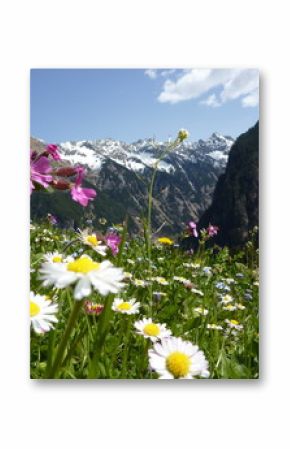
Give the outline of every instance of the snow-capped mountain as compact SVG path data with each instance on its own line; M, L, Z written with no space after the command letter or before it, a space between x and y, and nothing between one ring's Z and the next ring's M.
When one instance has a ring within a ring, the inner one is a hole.
M148 183L152 174L153 166L168 143L156 141L152 139L139 140L130 144L110 139L92 141L66 142L59 144L60 152L65 166L69 163L82 165L87 168L87 181L97 189L97 197L86 210L76 205L72 206L69 197L64 194L61 198L59 193L48 195L37 193L32 194L32 216L40 217L48 212L53 213L60 217L64 224L73 224L85 225L84 220L91 219L97 224L100 217L106 217L110 223L117 223L122 221L127 214L130 218L129 222L132 232L139 232L142 227L140 218L146 210L147 204ZM162 231L171 234L182 230L189 219L197 220L211 203L213 192L219 176L225 171L230 150L235 140L230 137L215 133L207 139L194 142L186 141L171 152L159 163L154 191L153 230L163 225ZM32 148L37 149L44 145L40 140L32 139Z
M69 162L74 165L79 164L86 166L89 169L96 172L100 171L105 161L111 160L133 171L142 173L148 168L152 168L156 162L159 155L165 150L167 143L161 142L157 142L152 139L139 140L131 144L111 139L88 141L81 141L75 142L69 141L59 144L63 160ZM208 161L213 167L224 168L227 162L229 151L234 141L231 137L225 137L220 134L214 133L209 139L196 142L185 142L159 163L158 167L159 171L164 171L171 174L180 168L178 167L188 161L193 163L197 162Z

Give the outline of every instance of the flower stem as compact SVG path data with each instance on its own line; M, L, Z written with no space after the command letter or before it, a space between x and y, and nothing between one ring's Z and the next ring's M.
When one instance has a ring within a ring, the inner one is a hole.
M89 366L88 378L93 379L96 377L97 367L97 361L101 353L105 340L108 331L111 315L111 310L114 297L113 295L109 295L106 300L103 312L100 316L99 324L97 332L97 336L94 344L95 348L93 356Z
M127 365L129 348L130 330L130 323L131 321L129 317L126 320L125 326L124 339L124 349L122 358L122 362L121 377L122 379L126 378L127 374Z
M55 378L59 369L61 365L68 341L74 327L81 308L83 304L83 301L75 301L74 306L71 312L65 331L63 335L60 343L55 357L54 362L48 372L48 378Z
M157 175L158 165L160 161L180 143L180 139L178 138L168 145L155 162L153 171L148 191L148 204L147 225L146 234L147 246L148 268L149 279L152 277L152 219L153 197L153 192L155 180ZM153 288L151 282L149 285L149 315L152 316L153 308Z
M107 298L105 304L104 309L100 316L96 339L94 343L94 351L93 356L90 362L88 370L88 378L92 379L96 378L97 368L97 361L101 354L106 337L109 328L112 311L112 306L114 295L110 294ZM124 223L124 226L122 234L122 237L116 264L118 266L120 265L127 232L127 222L128 220L126 216Z

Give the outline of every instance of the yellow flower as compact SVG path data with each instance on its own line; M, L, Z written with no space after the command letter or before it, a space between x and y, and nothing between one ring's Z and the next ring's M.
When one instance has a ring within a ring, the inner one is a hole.
M157 239L158 242L165 245L173 245L174 241L167 237L161 237Z
M181 142L186 139L188 138L189 134L189 132L188 131L184 129L180 129L178 134L178 138Z

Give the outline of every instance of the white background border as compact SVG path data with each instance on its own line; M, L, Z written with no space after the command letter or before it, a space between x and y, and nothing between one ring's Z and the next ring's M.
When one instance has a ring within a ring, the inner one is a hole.
M287 447L289 410L284 413L283 405L289 403L289 295L288 228L287 213L289 209L289 87L289 15L286 1L266 2L221 0L111 1L11 1L0 6L1 68L0 98L1 108L1 356L0 408L2 412L0 442L3 448L31 446L43 449L88 447L163 448L205 447L245 449L266 445L282 448ZM42 382L29 380L28 317L27 307L29 252L28 240L29 206L28 173L29 118L29 71L33 67L258 67L261 74L261 232L262 251L261 332L261 381L133 382L81 382Z

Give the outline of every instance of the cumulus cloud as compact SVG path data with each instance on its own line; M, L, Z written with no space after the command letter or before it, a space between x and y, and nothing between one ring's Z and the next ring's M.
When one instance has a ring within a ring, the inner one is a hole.
M200 103L205 105L208 106L214 107L218 107L222 104L217 100L217 96L214 94L210 94L206 99L201 101Z
M146 75L151 79L155 79L157 76L157 70L153 69L148 69L146 70L145 71L145 75Z
M148 69L146 70L145 71L145 75L152 79L156 79L159 76L164 77L168 77L174 74L177 70L178 69Z
M258 104L259 75L257 70L253 69L192 69L184 72L175 80L167 79L164 83L162 91L157 100L162 103L168 102L172 104L201 97L207 93L209 94L205 99L201 99L200 103L212 107L216 107L233 100L240 98L241 102L244 107L252 107ZM219 91L212 94L213 88Z

